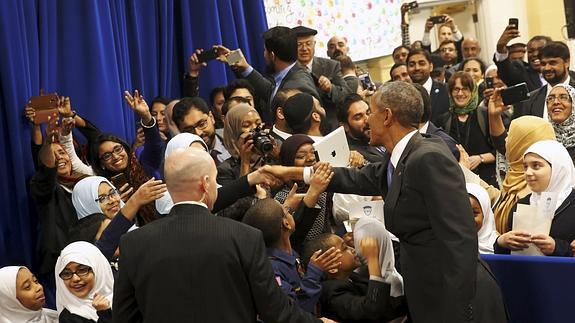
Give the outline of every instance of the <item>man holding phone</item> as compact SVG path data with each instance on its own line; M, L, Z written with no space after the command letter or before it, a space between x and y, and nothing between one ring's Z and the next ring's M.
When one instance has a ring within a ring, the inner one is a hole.
M529 90L533 91L541 87L546 82L541 73L541 67L540 60L538 56L540 49L544 47L547 43L552 41L550 37L538 35L531 38L527 44L528 62L511 60L509 56L508 43L512 40L521 36L518 27L519 21L515 18L511 18L509 24L503 32L497 43L496 52L493 59L498 68L499 74L504 83L510 86L525 82Z
M438 27L438 44L440 44L444 41L449 40L453 40L456 45L457 52L461 53L461 48L464 37L455 24L453 18L446 14L430 17L426 21L424 33L422 39L422 48L434 54L439 54L439 49L436 49L433 53L431 50L431 42L430 31L437 23ZM460 53L458 56L458 60L461 60L461 54Z

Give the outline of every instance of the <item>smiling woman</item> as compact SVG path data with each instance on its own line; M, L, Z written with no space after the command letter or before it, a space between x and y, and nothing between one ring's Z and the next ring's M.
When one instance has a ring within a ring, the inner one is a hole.
M452 75L448 83L450 103L449 111L440 117L437 125L443 127L447 133L461 145L469 155L470 169L476 173L486 182L494 186L498 185L497 184L495 173L495 150L489 134L489 128L487 124L487 112L484 108L478 109L479 98L478 93L478 87L472 76L462 70Z
M575 158L575 112L573 109L573 103L575 96L575 89L569 85L562 84L558 84L551 90L546 99L547 107L547 111L555 132L558 141L567 149L572 160Z

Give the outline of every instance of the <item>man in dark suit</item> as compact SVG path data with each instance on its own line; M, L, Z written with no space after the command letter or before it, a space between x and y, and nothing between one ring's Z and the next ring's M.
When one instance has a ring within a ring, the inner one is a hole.
M338 118L340 125L344 127L348 143L350 150L358 151L368 162L378 162L385 161L385 148L372 146L369 144L370 136L370 129L367 121L370 111L368 104L364 101L360 95L354 93L348 95L338 109Z
M320 320L304 312L282 292L274 278L272 269L266 254L261 232L244 224L229 219L213 216L210 211L217 197L217 169L209 154L202 150L191 148L171 154L165 161L165 179L171 196L175 204L169 216L123 236L120 244L121 256L119 277L115 284L113 305L115 322L254 322L258 316L267 322L315 322Z
M527 84L529 91L533 91L540 88L543 84L542 82L541 67L539 56L539 50L544 47L547 43L552 41L551 37L538 35L531 38L527 44L527 49L528 63L521 60L510 60L507 44L512 40L519 37L519 31L515 25L508 25L500 37L497 43L496 52L493 59L498 68L499 75L503 82L508 86L512 86L524 82Z
M334 176L327 191L373 196L382 194L385 198L385 221L387 229L400 239L400 259L410 317L415 322L507 322L506 314L501 294L495 279L478 257L477 236L462 171L444 143L438 138L420 135L417 129L422 113L422 100L417 90L410 84L403 82L391 82L383 85L371 99L371 114L368 120L371 130L370 145L384 145L391 155L389 163L374 163L366 165L362 169L334 168ZM309 178L310 169L287 169L274 165L273 172L283 179Z
M553 87L558 84L569 84L575 87L575 73L569 71L570 61L570 54L569 49L564 43L551 41L538 51L542 74L547 84L534 91L531 92L529 100L520 105L520 109L515 109L513 115L513 119L525 115L532 115L548 119L547 106L546 100L547 96Z
M407 70L412 81L421 85L426 89L430 96L432 111L430 119L433 122L437 122L440 116L449 110L449 99L447 87L445 84L434 81L430 76L433 66L430 55L427 51L414 49L408 54L407 61Z
M314 37L317 33L317 30L302 26L293 27L293 29L297 36L298 56L298 62L303 66L307 68L315 82L318 92L321 96L320 100L326 111L327 117L327 124L330 126L331 130L337 128L337 105L342 102L347 94L351 93L351 90L343 79L340 65L338 61L315 56L315 46L316 42Z
M288 27L276 26L263 33L264 45L264 56L266 63L266 71L271 77L265 77L250 66L243 56L239 62L232 65L232 69L236 72L237 76L247 79L254 88L257 96L265 102L266 109L269 109L272 101L279 89L298 89L303 92L310 94L319 99L320 96L316 89L314 82L311 76L304 67L297 63L297 40L295 32ZM229 54L230 50L222 46L217 46L220 56L225 56Z

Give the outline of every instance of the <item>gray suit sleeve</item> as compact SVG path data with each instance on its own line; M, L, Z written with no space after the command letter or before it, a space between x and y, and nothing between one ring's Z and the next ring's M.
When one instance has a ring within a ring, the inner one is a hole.
M337 104L343 102L345 98L348 94L352 93L351 89L348 87L347 82L344 81L341 72L340 62L334 61L337 64L333 64L333 69L328 77L332 84L332 88L330 94L329 94L332 101Z
M254 88L258 97L263 98L267 102L270 97L274 87L274 84L263 76L255 69L244 79L247 79Z

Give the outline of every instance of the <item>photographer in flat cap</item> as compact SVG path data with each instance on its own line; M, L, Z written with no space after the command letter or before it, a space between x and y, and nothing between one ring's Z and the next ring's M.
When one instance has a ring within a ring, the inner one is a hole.
M337 115L337 105L341 103L348 94L352 92L342 77L340 63L334 60L319 57L315 57L315 40L316 30L302 26L298 26L291 29L297 34L298 62L309 70L319 93L321 101L327 112L327 120L330 130L334 129L338 126Z

